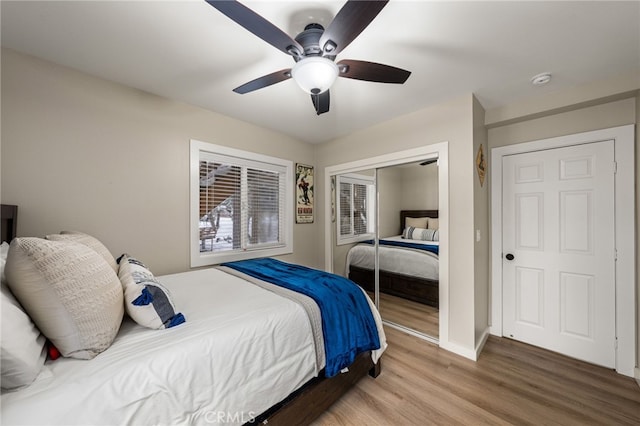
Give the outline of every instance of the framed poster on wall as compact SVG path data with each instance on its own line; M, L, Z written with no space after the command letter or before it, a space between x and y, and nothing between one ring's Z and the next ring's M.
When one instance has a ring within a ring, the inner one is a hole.
M313 223L314 219L313 205L314 191L314 170L313 166L296 163L296 178L296 223Z
M476 158L476 166L480 184L482 188L484 182L486 171L486 161L482 144L480 144L478 150Z

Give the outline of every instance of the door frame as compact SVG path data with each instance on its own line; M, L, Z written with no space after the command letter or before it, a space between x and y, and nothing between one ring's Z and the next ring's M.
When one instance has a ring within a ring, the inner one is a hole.
M491 152L491 302L490 334L503 336L502 317L502 254L502 156L610 140L614 140L614 154L617 167L615 177L615 235L617 260L615 265L616 283L616 372L630 377L634 376L636 344L636 318L635 223L635 183L634 124L593 131L493 148Z
M449 317L449 195L448 142L444 141L425 146L331 166L327 166L324 170L324 192L325 206L324 210L325 224L324 228L325 248L325 270L333 273L332 237L331 232L335 232L335 228L331 222L331 176L334 175L403 164L425 158L437 157L439 162L438 171L438 197L440 241L439 248L439 327L438 346L468 358L472 358L472 354L459 350L459 346L449 341L448 335ZM414 331L412 334L424 339L425 335ZM410 330L402 328L406 333ZM434 339L425 339L431 341Z

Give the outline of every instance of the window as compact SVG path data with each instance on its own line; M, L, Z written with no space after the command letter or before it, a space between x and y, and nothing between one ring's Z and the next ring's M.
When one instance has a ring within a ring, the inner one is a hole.
M280 255L292 252L293 192L293 162L193 140L191 144L191 267L251 258Z
M349 174L347 175L338 175L337 180L338 193L337 202L338 219L337 224L337 237L338 244L345 244L359 241L373 237L375 220L375 185L374 178L370 176Z

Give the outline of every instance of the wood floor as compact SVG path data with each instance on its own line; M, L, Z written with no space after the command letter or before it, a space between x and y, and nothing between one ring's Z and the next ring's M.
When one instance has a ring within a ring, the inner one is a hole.
M640 389L634 379L619 375L612 370L605 369L511 340L491 336L487 342L478 363L440 349L434 345L389 327L385 327L389 346L382 359L382 371L377 379L365 377L316 421L314 426L333 425L509 425L640 425Z
M430 306L399 297L390 295L384 293L380 293L380 312L383 319L398 324L403 325L430 336L438 338L439 334L439 312L438 308Z

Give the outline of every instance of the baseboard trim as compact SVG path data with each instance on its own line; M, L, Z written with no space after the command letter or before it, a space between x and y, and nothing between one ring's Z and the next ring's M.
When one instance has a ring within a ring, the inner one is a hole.
M483 332L480 340L476 346L475 353L476 351L476 360L478 359L490 334L490 329L488 326Z
M634 370L634 374L636 382L640 388L640 369L639 367L635 367Z
M419 332L404 326L386 320L382 320L384 325L394 328L437 345L441 348L477 362L477 360L490 334L488 326L483 332L480 340L473 350L451 342L445 342Z
M474 361L477 361L477 356L475 350L470 348L464 347L455 343L450 342L446 342L440 341L440 347L446 350Z

